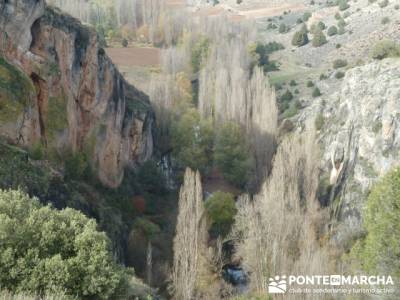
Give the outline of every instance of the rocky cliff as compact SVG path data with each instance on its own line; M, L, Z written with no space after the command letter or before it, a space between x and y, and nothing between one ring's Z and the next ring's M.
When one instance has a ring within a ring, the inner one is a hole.
M47 152L61 155L67 151L84 152L91 160L92 166L97 172L99 178L106 186L117 187L122 180L125 167L146 161L152 155L153 147L152 131L154 115L147 96L126 82L99 45L95 30L82 24L77 20L53 8L47 7L43 0L0 0L0 134L17 144L28 147L39 143L43 144Z
M331 215L333 223L334 236L340 245L345 245L362 232L362 221L361 214L369 191L375 181L394 167L399 165L400 133L400 59L393 58L373 62L369 64L348 70L339 90L331 95L323 96L301 113L300 120L312 119L318 115L322 116L324 121L320 133L320 140L324 150L325 183L331 187L326 200L331 209Z

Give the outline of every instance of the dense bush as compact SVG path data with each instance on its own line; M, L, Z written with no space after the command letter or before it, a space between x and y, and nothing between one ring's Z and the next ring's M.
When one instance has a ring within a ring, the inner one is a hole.
M233 195L229 193L220 192L218 191L213 194L206 200L205 205L206 212L209 220L211 224L211 232L222 235L225 235L229 233L231 226L234 222L234 218L237 211Z
M154 160L149 160L142 165L138 168L137 175L137 181L140 186L141 192L151 193L153 194L162 195L166 193L165 186L165 179L159 168Z
M311 87L309 88L314 87L314 83L310 80L308 81L307 82L307 87Z
M390 21L389 17L384 17L385 18L382 18L381 22L384 26L385 25L387 24L391 22Z
M350 7L347 0L339 0L338 2L339 10L342 11L346 10Z
M209 41L208 39L203 37L199 39L193 47L192 50L191 55L191 59L192 73L196 73L201 69L202 63L206 58L208 54L209 45Z
M343 59L337 59L333 61L333 68L335 69L342 68L346 66L347 66L348 63L347 60Z
M216 136L214 150L214 161L216 166L227 180L238 187L243 187L246 183L250 172L251 166L250 154L247 148L244 134L239 125L232 123L225 123L219 130Z
M301 104L299 100L294 100L296 101L293 101L289 104L287 109L283 112L283 118L290 118L296 115L301 107Z
M279 100L281 101L279 102L290 102L293 98L293 94L289 91L291 90L286 90L286 92L280 96Z
M69 180L89 179L91 175L91 168L87 158L86 154L85 154L81 152L78 152L74 153L68 153L65 158L64 164L65 172L65 178Z
M123 40L122 38L122 43L121 41L122 46L126 48L127 46L128 48L129 42L125 37Z
M305 22L307 22L310 18L312 14L309 12L305 12L302 17L302 20Z
M173 154L177 160L178 164L184 168L189 167L193 169L199 170L204 173L207 172L210 166L210 156L212 155L213 131L211 122L201 119L199 113L194 109L189 109L180 119L174 122L171 127L171 145L173 150Z
M399 57L400 55L400 45L390 40L383 40L375 45L372 50L371 54L372 58L381 60L382 59L389 57Z
M275 61L270 61L269 59L269 55L274 52L284 49L284 46L280 43L274 42L270 42L266 44L264 44L259 42L255 44L253 44L250 48L250 53L253 57L256 64L262 68L264 72L268 72L276 70L278 70L278 66L277 66Z
M339 71L335 73L335 77L336 79L340 79L344 77L346 75L344 74L346 73Z
M289 27L284 23L281 23L278 30L280 34L281 32L282 34L287 32L289 31Z
M380 2L379 1L379 6L382 8L386 7L387 5L388 7L389 1L388 0L384 0Z
M323 116L322 113L319 113L316 117L314 122L315 128L315 129L319 131L320 130L321 130L324 125L325 121Z
M20 149L0 142L0 189L15 189L20 188L27 192L31 195L35 195L41 197L48 193L49 185L49 179L50 177L48 171L40 167L36 167L31 164L28 159L28 153L27 153Z
M338 32L338 28L335 26L330 26L328 29L327 34L328 36L332 36L337 34Z
M304 24L301 29L294 34L292 40L292 45L300 47L301 46L306 45L309 41L307 28Z
M315 87L312 93L312 96L315 98L321 96L321 93L319 88L317 87Z
M40 160L44 159L45 153L44 147L42 143L42 142L39 141L34 144L33 144L29 150L29 157L33 159L34 160Z
M363 215L364 225L367 233L365 238L357 242L352 251L361 263L364 270L371 273L389 274L395 277L400 276L400 239L398 238L400 235L400 169L396 168L383 177L372 189L368 197L365 209Z
M109 248L110 243L105 234L96 230L96 222L87 218L81 213L70 208L60 211L55 210L48 206L42 207L36 198L32 198L19 191L0 191L0 234L2 242L0 244L0 286L13 292L28 292L39 295L62 292L80 299L126 299L124 292L127 286L128 273L113 261Z
M328 42L327 41L326 38L322 30L316 30L313 36L312 45L315 47L319 47L323 45Z
M325 30L326 28L325 22L324 24L322 21L319 21L316 26L318 28L316 29Z

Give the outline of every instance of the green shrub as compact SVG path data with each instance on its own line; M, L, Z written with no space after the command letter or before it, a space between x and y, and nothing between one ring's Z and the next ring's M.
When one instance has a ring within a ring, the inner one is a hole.
M297 82L295 80L291 80L289 84L291 86L297 86Z
M315 47L319 47L327 43L326 37L322 31L323 30L316 30L316 31L313 36L312 45Z
M43 160L45 155L44 147L42 143L42 142L39 141L32 145L29 151L29 156L34 160Z
M332 36L337 34L338 32L338 28L335 26L330 26L328 29L327 34L328 36Z
M284 23L281 23L278 30L280 32L278 33L284 34L282 33L287 33L289 30L288 26Z
M342 11L346 10L350 7L347 0L339 0L338 2L339 10Z
M317 29L320 29L322 31L326 29L326 27L325 23L324 23L321 21L319 21L316 26L317 26Z
M338 26L340 28L338 29L343 28L347 25L345 21L342 19L341 18L338 22Z
M142 217L135 219L135 220L132 227L136 234L139 234L149 240L155 239L153 238L160 233L160 227L156 224L150 221L143 217Z
M289 102L293 99L293 95L289 90L285 90L287 91L280 97L280 102Z
M265 50L265 54L268 55L272 53L286 48L283 45L283 44L273 41L263 45Z
M312 14L309 12L305 12L302 17L302 20L305 22L307 22L310 18Z
M59 211L47 206L43 207L36 198L31 198L20 191L0 191L0 235L2 239L0 246L0 284L2 288L14 292L24 292L41 295L62 292L72 297L76 297L80 299L115 299L118 294L123 298L130 274L114 262L110 250L110 242L105 233L97 231L95 221L89 219L79 212L69 208Z
M346 66L347 66L348 63L347 60L343 59L337 59L333 61L333 68L335 69L342 68Z
M339 35L343 35L346 31L344 27L339 27L338 32Z
M296 101L291 102L286 110L285 110L283 114L283 118L290 118L296 115L301 107L301 105L300 101L296 100Z
M324 80L328 78L325 74L320 74L320 75L319 79L322 80Z
M31 195L35 195L41 197L47 194L49 187L49 183L50 177L47 170L41 167L34 166L28 159L28 153L18 148L0 142L0 189L16 189L20 188L27 192Z
M400 45L393 41L389 40L384 40L378 43L373 47L371 55L373 59L378 59L380 60L389 57L399 57L400 55Z
M314 122L315 128L315 129L319 131L320 130L323 128L325 121L325 120L322 113L319 113L316 117Z
M305 45L309 42L307 31L307 27L304 25L301 29L294 34L292 40L292 44L293 46L297 46L299 47Z
M173 150L172 154L182 168L183 169L187 167L205 172L209 170L211 166L210 156L212 156L213 137L214 137L211 121L203 120L195 109L190 109L182 115L179 120L173 121L171 128L171 145Z
M384 17L383 19L382 17L381 24L385 25L389 23L390 23L390 21L389 17Z
M380 273L383 269L386 274L390 274L395 277L400 276L400 241L399 237L400 235L400 169L396 168L383 177L372 189L368 197L365 210L363 212L363 221L366 231L366 236L355 244L351 252L361 263L363 270L370 273Z
M209 45L209 41L207 38L203 37L201 38L199 38L199 39L193 47L191 51L191 59L192 73L196 73L201 69L203 62L206 58L208 54Z
M388 6L389 2L388 0L384 0L380 2L379 3L380 8L384 8L384 7Z
M340 79L344 77L345 76L344 72L339 71L335 73L335 77L336 79Z
M310 87L314 87L314 83L310 80L308 81L307 82L307 87L312 88Z
M340 13L338 11L335 15L335 19L338 20L342 19L342 17Z
M71 153L67 154L64 163L65 174L65 178L69 180L79 180L85 178L89 178L90 166L87 157L84 153L78 152L74 153Z
M149 160L139 167L137 171L137 181L140 186L141 192L146 193L151 193L159 195L163 195L166 193L165 186L166 184L165 179L159 168L154 160Z
M238 187L242 187L246 184L252 165L251 159L243 132L239 125L232 123L226 123L218 130L215 141L214 150L214 161L216 166L224 177L228 181Z
M269 59L269 55L274 52L284 49L284 46L280 43L278 43L274 41L275 42L270 42L266 44L265 44L258 42L255 44L251 46L249 51L253 58L256 64L261 67L265 73L271 71L278 70L278 66L277 66L275 61L270 61Z
M209 220L211 224L211 231L217 234L224 236L229 233L231 227L234 222L234 218L236 214L237 210L235 204L234 198L232 194L218 191L213 194L206 200L205 205L205 209Z
M317 87L315 87L312 93L312 97L316 98L317 97L321 96L321 93L319 88Z
M341 48L341 44L339 43L335 45L336 50L337 49L340 49Z
M126 48L127 46L128 48L129 43L127 39L125 38L121 40L123 41L121 42L122 46Z

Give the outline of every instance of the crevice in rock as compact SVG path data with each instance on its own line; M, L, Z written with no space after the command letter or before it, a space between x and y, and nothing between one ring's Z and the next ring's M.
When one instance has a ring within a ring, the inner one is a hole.
M31 73L31 78L36 90L38 110L39 116L40 134L42 141L46 146L47 144L47 140L45 122L46 117L47 113L48 103L48 91L46 81L41 78L40 76L35 73Z

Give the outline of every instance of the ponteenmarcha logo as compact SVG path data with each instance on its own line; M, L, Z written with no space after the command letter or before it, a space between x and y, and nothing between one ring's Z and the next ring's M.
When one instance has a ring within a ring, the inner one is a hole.
M394 284L393 280L391 276L370 276L362 275L356 276L334 275L311 275L313 276L305 275L297 275L299 276L290 275L286 276L285 275L281 276L269 277L268 288L268 293L273 294L282 294L286 293L289 287L293 285L296 286L331 286L335 287L342 286L393 286Z
M284 275L282 276L277 276L269 278L268 291L268 293L273 294L277 294L277 293L281 294L286 292L287 288L286 276Z

